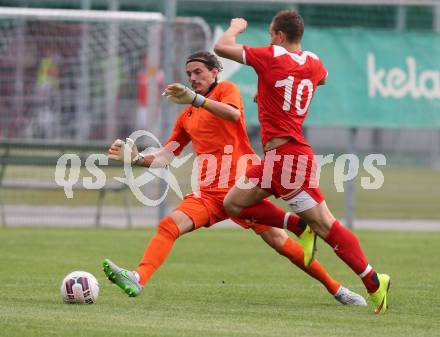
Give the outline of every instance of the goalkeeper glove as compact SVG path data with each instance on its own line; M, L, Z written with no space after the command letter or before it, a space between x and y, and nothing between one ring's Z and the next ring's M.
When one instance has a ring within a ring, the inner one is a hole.
M205 103L206 99L204 96L196 93L192 90L184 85L179 83L175 83L168 86L162 95L168 98L168 100L178 104L191 104L196 107L200 107Z
M127 164L134 165L143 166L144 162L144 155L138 152L137 146L136 146L131 138L126 138L126 142L120 139L115 140L114 142L110 147L108 151L108 158L119 161L129 163ZM126 159L125 154L124 156L125 151L128 151L129 155Z

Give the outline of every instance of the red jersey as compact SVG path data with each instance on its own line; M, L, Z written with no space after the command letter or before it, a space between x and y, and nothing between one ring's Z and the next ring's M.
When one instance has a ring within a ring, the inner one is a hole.
M242 116L236 121L229 121L216 116L202 107L189 106L180 113L170 137L167 142L176 141L181 145L173 152L177 156L191 140L198 159L199 178L206 183L200 186L201 191L208 190L212 192L219 192L224 194L235 182L237 171L239 169L238 177L245 173L247 167L238 167L240 157L246 154L255 155L246 132L243 102L238 87L231 82L224 81L217 84L205 97L231 105L240 110Z
M270 139L287 136L294 138L297 142L310 147L302 132L302 125L307 115L309 107L318 84L323 79L327 76L327 72L321 61L314 53L306 51L290 52L280 46L273 45L269 46L252 48L244 45L243 59L244 63L253 67L258 75L258 117L260 122L263 147Z

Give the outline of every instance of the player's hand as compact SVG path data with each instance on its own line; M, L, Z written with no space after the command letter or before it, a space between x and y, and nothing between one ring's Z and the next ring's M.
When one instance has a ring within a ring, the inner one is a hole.
M120 139L115 140L108 150L108 158L118 161L125 162L131 165L143 165L143 155L139 153L137 147L134 142L131 138L126 138L125 142ZM127 151L129 155L125 158L124 152Z
M231 20L230 24L230 28L237 32L237 33L241 33L245 31L247 27L248 24L246 20L242 18L235 18Z
M178 104L191 104L194 106L198 107L202 106L205 101L205 97L202 95L196 93L192 90L184 85L180 83L174 83L169 85L168 85L164 92L162 93L168 100Z

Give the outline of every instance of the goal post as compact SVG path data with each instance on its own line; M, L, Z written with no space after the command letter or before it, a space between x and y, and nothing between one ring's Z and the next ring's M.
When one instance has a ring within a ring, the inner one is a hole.
M161 13L153 12L133 12L86 10L62 9L29 8L0 7L0 16L3 18L20 19L18 18L46 21L52 20L55 21L91 22L139 22L143 23L150 22L164 22L164 17Z

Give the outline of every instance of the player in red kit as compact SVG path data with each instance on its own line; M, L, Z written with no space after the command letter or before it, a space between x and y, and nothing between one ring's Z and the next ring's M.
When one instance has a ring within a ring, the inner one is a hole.
M270 213L265 208L264 199L271 195L283 198L298 215L323 239L332 247L335 252L362 280L368 292L376 313L385 313L387 309L387 296L391 278L385 274L377 274L368 262L355 235L343 226L332 214L328 208L314 176L315 160L313 151L302 133L302 125L308 113L309 107L318 86L326 83L327 71L318 56L313 53L301 50L301 41L304 30L303 18L296 11L282 11L274 17L270 26L271 45L253 48L236 43L236 37L247 28L247 21L239 17L232 20L229 28L217 41L214 50L218 55L253 67L258 76L258 115L261 127L261 137L265 155L260 165L254 166L247 171L244 181L238 181L225 197L224 202L225 208L230 214L239 218L254 219L254 221L277 227L270 219Z

